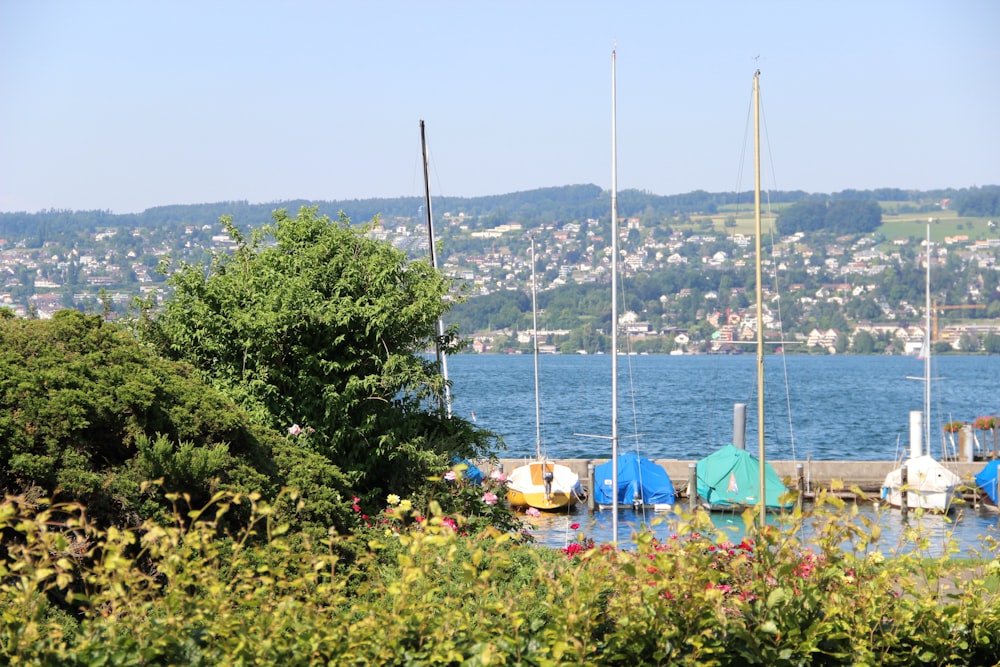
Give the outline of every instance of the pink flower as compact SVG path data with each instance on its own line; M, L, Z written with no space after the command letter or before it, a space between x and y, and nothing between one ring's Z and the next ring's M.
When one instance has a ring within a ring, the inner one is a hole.
M454 530L457 528L457 523L453 518L447 517L443 517L441 521L442 525L446 526Z
M502 470L497 469L490 473L490 478L502 483L506 482L507 478Z
M491 492L486 492L482 497L482 501L488 505L495 505L498 501L497 495Z
M450 481L454 481L456 478L456 474L454 470L449 470L449 471L445 473L444 478L445 480Z
M529 507L525 512L527 516L537 517L541 515L541 513L539 509L533 507Z
M570 529L573 530L575 530L579 528L580 526L580 524L578 523L574 523L570 525Z
M299 435L302 431L298 424L294 424L288 428L288 434L295 436Z

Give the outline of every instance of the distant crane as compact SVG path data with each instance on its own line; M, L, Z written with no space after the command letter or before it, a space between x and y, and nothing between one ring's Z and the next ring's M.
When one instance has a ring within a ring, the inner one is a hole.
M940 311L948 310L971 309L984 308L984 304L943 305L939 305L935 302L932 307L933 319L933 334L932 341L937 341L939 338L938 315Z

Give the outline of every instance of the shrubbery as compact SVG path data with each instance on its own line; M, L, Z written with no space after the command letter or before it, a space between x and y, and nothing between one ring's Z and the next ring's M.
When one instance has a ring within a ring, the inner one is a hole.
M232 401L203 382L189 365L159 358L120 328L102 321L101 317L68 310L58 312L51 321L0 318L0 453L0 488L29 497L45 496L84 503L91 518L103 526L137 526L148 518L162 523L173 521L167 493L184 493L197 508L207 503L215 492L254 493L274 500L282 487L297 486L311 491L297 506L280 505L298 529L311 526L324 534L330 525L345 530L354 525L349 481L333 463L308 448L300 437L284 436L253 424Z
M366 535L330 537L321 542L287 533L270 506L253 497L218 495L210 518L166 527L150 524L124 530L95 528L78 506L34 504L9 497L0 507L0 523L5 545L0 563L0 657L23 664L361 664L374 665L437 664L830 665L995 664L1000 657L1000 609L997 605L997 561L969 563L962 577L946 569L947 562L899 555L884 558L873 546L869 528L848 510L799 516L736 545L713 533L704 514L672 520L676 538L659 543L649 532L638 536L634 551L595 546L561 551L522 543L515 534L489 529L463 537L464 518L432 513L400 530L408 515L400 498L384 523ZM222 535L216 518L238 506L250 507L249 520L237 531ZM816 521L819 538L808 548L796 539L798 521ZM350 550L357 558L346 565L335 554ZM942 592L945 579L956 585L952 592Z

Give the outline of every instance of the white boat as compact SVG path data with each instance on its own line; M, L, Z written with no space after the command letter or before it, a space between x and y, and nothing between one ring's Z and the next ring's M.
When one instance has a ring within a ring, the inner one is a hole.
M513 469L508 476L507 485L507 500L512 507L519 508L529 507L541 510L556 510L573 506L587 497L577 474L569 467L547 459L542 448L540 410L539 371L539 349L537 337L537 308L536 303L534 238L531 240L533 329L532 333L534 362L536 439L536 454L535 459Z
M923 411L910 411L910 454L904 464L890 472L883 481L882 498L893 507L902 508L904 490L906 497L906 507L947 514L952 508L961 478L930 455L931 358L932 354L930 276L931 251L930 224L928 220L926 247L926 318L923 349L921 355L924 361L924 402Z

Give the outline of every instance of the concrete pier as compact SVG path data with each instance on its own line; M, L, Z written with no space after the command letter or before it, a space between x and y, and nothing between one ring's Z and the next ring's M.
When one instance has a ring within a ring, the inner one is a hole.
M799 475L803 477L806 497L810 496L820 489L830 489L832 481L838 480L842 483L843 495L850 495L851 487L856 486L867 494L878 498L886 475L902 463L897 461L815 461L768 460L782 480L789 480L789 488L795 488ZM696 464L695 460L659 459L654 461L665 469L673 482L679 496L685 497L691 465ZM984 467L985 462L947 461L945 465L974 487L973 477ZM610 458L595 459L562 459L555 462L569 467L576 472L584 484L588 479L588 466L595 466L605 462ZM524 464L527 459L500 459L504 473L509 473L516 467ZM490 472L483 466L484 472Z

